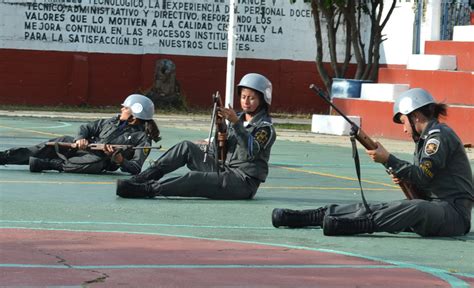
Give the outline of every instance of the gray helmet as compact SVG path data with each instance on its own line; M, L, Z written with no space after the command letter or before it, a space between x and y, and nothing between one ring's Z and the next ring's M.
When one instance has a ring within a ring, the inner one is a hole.
M395 101L393 108L393 121L396 123L401 123L400 118L401 114L407 115L416 110L422 107L435 102L435 101L431 94L427 91L421 88L414 88L400 94Z
M155 110L153 102L147 97L143 95L137 94L133 94L128 96L122 104L125 107L130 108L133 116L139 119L145 120L149 120L153 119L153 115Z
M264 97L265 102L269 105L271 105L272 95L272 83L264 76L260 74L254 73L250 73L245 75L237 86L239 89L239 94L240 92L240 88L247 87L245 88L250 88L262 93Z

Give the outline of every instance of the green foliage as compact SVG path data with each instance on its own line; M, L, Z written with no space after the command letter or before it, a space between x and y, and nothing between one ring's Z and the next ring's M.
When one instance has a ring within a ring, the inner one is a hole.
M312 0L303 0L304 3L311 3ZM297 0L290 0L291 5L292 4L296 3Z
M310 132L311 130L311 124L304 124L286 123L274 123L274 126L276 130L280 129L284 129L301 131L305 131Z

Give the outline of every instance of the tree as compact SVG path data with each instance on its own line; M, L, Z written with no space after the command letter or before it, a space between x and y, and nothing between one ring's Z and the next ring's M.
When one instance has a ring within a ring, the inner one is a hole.
M380 45L386 39L382 32L390 17L396 5L396 0L390 0L391 3L385 15L385 2L390 2L387 0L302 0L311 5L315 30L315 36L317 45L316 50L316 66L322 80L327 90L330 91L333 78L345 78L352 77L355 79L376 81L378 74L380 55ZM338 43L335 36L342 30L344 37L344 43L343 48L344 54L343 59L338 59L337 54ZM323 64L323 56L327 48L330 59L330 63L329 68ZM363 31L363 25L367 25L367 21L370 26L368 41ZM324 46L322 25L326 25L327 46ZM349 65L352 59L354 59L356 66L355 72L349 71ZM292 4L297 0L290 0Z

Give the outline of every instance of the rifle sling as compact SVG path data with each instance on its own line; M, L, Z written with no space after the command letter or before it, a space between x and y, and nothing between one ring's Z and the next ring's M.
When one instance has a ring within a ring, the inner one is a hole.
M55 142L54 147L56 153L59 158L65 162L63 163L68 163L68 161L67 157L66 157L60 152L59 147L59 143L57 142Z
M360 162L357 147L355 135L352 130L350 140L351 140L352 148L352 155L354 160L356 171L357 176L360 188L362 201L367 213L371 214L372 212L365 198L361 182Z

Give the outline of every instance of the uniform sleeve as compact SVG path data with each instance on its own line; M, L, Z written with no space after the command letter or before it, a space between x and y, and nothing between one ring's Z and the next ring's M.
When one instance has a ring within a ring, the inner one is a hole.
M440 132L432 134L426 139L419 158L419 165L408 164L410 163L398 159L392 155L390 155L389 159L385 166L394 168L395 175L404 180L415 184L420 187L426 187L436 176L437 172L445 167L447 155L449 154L449 149L448 144L442 136Z
M254 156L271 147L275 141L276 137L276 134L272 124L268 122L260 125L250 133L244 128L241 122L237 122L233 126L237 140L238 145L245 147L248 152L249 159L254 157Z
M121 171L129 173L133 175L140 173L143 165L150 152L150 149L135 149L130 159L126 159L125 156L123 161L120 166ZM134 147L151 147L152 144L150 139L144 135L143 139Z
M91 139L98 136L106 120L102 119L85 124L81 125L78 132L76 138L75 136L75 140L84 139Z

